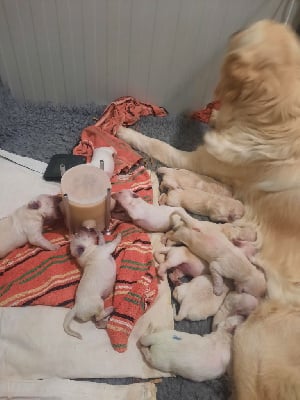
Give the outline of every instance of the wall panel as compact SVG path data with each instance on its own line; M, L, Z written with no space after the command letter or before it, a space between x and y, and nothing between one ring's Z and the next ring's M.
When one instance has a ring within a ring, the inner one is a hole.
M107 104L119 96L130 95L165 106L172 112L199 107L211 99L228 36L233 32L254 21L264 18L282 19L290 2L283 0L100 0L0 0L0 78L7 83L16 97L35 101L50 101L74 104L93 102Z

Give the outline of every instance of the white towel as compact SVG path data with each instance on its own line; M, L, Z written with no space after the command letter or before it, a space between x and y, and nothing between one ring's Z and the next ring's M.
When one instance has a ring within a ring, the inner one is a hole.
M138 383L127 385L110 385L102 383L98 383L79 381L73 381L64 379L51 379L47 380L38 380L10 381L8 382L0 381L0 398L18 399L53 400L156 400L156 388L154 384L150 382Z

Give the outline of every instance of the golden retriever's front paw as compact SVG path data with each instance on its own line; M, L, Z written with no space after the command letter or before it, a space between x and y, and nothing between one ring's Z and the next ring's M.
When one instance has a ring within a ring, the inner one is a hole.
M126 140L126 137L129 130L130 132L130 129L125 127L121 125L117 130L116 135L118 137L122 139Z

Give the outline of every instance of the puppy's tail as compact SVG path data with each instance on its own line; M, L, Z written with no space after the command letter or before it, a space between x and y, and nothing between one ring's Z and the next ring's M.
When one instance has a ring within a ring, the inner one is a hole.
M66 314L63 325L64 330L67 334L75 337L79 339L82 339L82 336L77 332L71 329L70 326L71 321L74 319L76 312L76 308L74 307Z

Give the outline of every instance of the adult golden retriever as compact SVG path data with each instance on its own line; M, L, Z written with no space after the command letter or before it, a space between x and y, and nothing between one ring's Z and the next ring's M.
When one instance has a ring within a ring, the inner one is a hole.
M216 89L216 96L222 103L215 122L215 127L205 135L204 144L192 152L180 151L161 141L147 137L131 129L121 128L117 135L136 148L172 167L184 168L207 175L233 186L235 197L244 202L246 208L245 221L251 221L256 224L259 232L260 260L265 269L268 283L268 297L237 331L234 341L233 354L233 384L235 397L240 400L289 400L300 399L300 46L297 36L288 26L264 19L231 37L221 70L220 79Z

